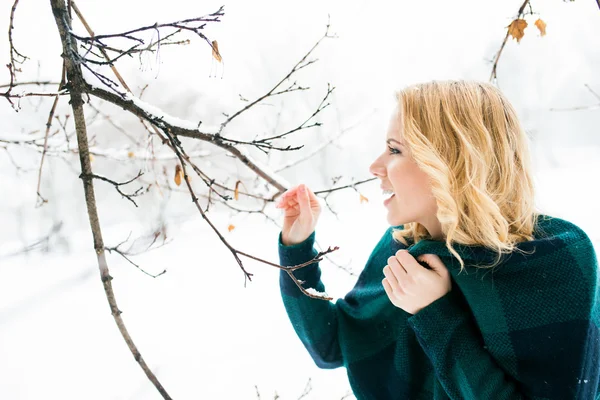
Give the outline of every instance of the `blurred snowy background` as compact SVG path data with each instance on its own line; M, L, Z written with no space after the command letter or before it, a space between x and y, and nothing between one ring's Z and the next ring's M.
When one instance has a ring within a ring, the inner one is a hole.
M489 79L493 59L522 1L358 1L249 2L237 0L226 4L221 23L208 24L204 34L217 41L226 67L210 78L213 62L208 44L194 37L188 46L164 46L159 55L127 59L116 65L136 95L147 85L142 99L177 117L214 126L245 104L239 96L252 100L264 94L294 66L324 33L329 18L336 39L325 39L312 55L319 61L302 70L294 79L311 90L272 98L226 127L226 136L245 139L295 128L311 115L325 95L328 82L335 86L329 105L316 119L324 125L289 136L283 145L305 145L302 151L254 155L275 170L306 155L326 141L337 138L316 156L278 173L292 185L305 182L315 191L332 187L332 178L342 176L339 185L369 178L368 166L384 147L385 131L396 88L433 79ZM239 267L193 206L188 193L168 180L172 190L151 190L132 205L110 185L95 181L96 197L106 246L114 246L128 238L145 237L164 227L169 243L132 259L150 273L168 272L153 280L114 253L107 256L117 300L128 329L146 361L174 399L297 399L310 381L311 389L304 399L352 399L344 369L318 370L297 338L279 299L278 270L256 262L244 261L254 278L246 287ZM40 152L34 147L0 144L0 399L157 399L161 398L132 357L114 323L101 284L86 211L77 154L46 158L40 192L49 202L38 208L36 191ZM514 104L532 141L539 210L572 221L586 231L598 250L600 242L600 213L598 179L600 171L600 102L585 85L600 94L600 10L593 0L531 2L538 15L525 17L530 22L520 43L509 39L498 65L498 85ZM328 199L337 216L325 208L316 235L320 246L341 246L329 261L321 263L328 293L337 299L350 290L357 278L336 266L341 265L357 274L387 225L377 181L356 187L369 201L360 203L357 191L343 189ZM216 11L222 2L103 0L77 4L96 33L115 33L145 25L200 16ZM21 1L16 13L14 37L16 49L30 57L18 79L60 81L60 41L48 1ZM234 247L276 263L278 226L260 214L239 214L218 206L208 215ZM92 98L92 104L102 113L89 128L98 149L127 151L131 143L121 131L140 136L144 132L137 120L116 107ZM18 113L5 101L0 102L0 139L44 131L52 99L22 98ZM219 166L232 187L239 176L250 189L255 179L246 167L209 145L199 145L196 150L209 153L198 161L203 167ZM123 182L149 166L138 153L121 159L94 157L94 172ZM7 29L12 1L5 0L0 7L0 23ZM21 250L43 238L59 223L60 229L46 242L23 254ZM0 60L10 62L7 35L0 40ZM547 24L547 35L542 38L533 23L540 16ZM60 99L57 116L70 113L67 98ZM158 163L172 177L175 159ZM269 205L265 213L279 223L280 211ZM0 76L0 85L10 82L7 69ZM569 111L553 110L580 106L592 108ZM65 131L73 132L71 117ZM74 30L86 35L77 23Z

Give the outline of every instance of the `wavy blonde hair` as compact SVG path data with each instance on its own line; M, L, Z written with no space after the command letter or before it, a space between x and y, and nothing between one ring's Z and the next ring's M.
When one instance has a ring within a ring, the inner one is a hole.
M534 239L533 234L538 214L534 205L534 187L532 179L528 139L520 123L515 110L501 91L489 83L473 81L435 81L409 86L396 93L403 126L403 139L409 148L415 161L430 179L433 194L438 206L437 217L441 224L446 246L452 254L456 256L464 271L464 261L453 248L452 243L483 246L499 254L496 263L478 268L492 268L500 263L502 255L515 251L517 243ZM402 229L393 231L393 238L406 244L406 238L415 243L429 237L426 228L417 222L405 224Z

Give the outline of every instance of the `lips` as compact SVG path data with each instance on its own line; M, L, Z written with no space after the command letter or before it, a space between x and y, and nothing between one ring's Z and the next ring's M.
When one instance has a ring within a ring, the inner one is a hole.
M387 206L391 200L395 197L395 194L392 194L389 198L385 199L383 204L385 205L383 206Z

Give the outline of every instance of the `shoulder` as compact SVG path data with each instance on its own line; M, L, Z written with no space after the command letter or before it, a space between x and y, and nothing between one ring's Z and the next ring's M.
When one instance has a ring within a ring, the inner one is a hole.
M578 279L590 286L595 286L598 266L598 261L592 242L587 234L582 229L572 222L559 218L546 215L539 215L534 231L534 240L518 243L514 251L508 255L505 261L497 272L513 278L517 275L521 277L528 275L538 275L543 278L553 276L555 280L564 280L570 282Z
M569 252L576 260L590 262L598 264L593 244L586 232L574 223L561 218L551 216L542 214L538 218L534 233L534 241L523 243L519 248L535 246L539 248L543 251L561 250L564 252Z

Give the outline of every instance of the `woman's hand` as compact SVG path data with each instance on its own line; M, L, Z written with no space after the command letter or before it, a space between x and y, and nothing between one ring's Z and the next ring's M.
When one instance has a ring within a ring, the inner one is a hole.
M275 207L284 209L284 221L282 231L282 241L284 245L291 245L300 243L307 239L314 231L321 211L321 207L317 198L311 190L307 188L304 184L300 184L284 193Z
M451 291L452 288L450 274L446 267L438 256L433 254L419 255L418 260L426 263L432 268L430 270L422 266L406 249L397 251L395 255L388 258L388 263L383 270L385 277L382 282L386 293L394 305L413 315Z

